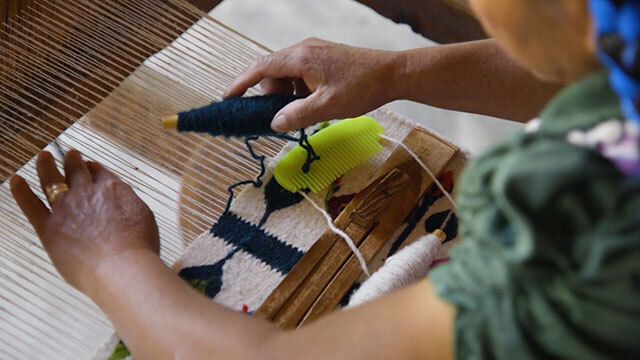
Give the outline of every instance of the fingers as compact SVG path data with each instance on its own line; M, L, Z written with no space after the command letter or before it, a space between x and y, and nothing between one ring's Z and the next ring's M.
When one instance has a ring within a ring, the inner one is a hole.
M42 151L38 156L36 163L36 168L38 176L40 180L41 188L43 193L47 195L47 187L51 186L51 185L60 183L65 184L66 182L65 178L59 171L55 163L54 158L50 152L46 151Z
M92 182L92 178L90 173L83 159L81 154L76 150L71 150L66 154L64 162L64 168L68 186L71 188Z
M294 88L293 83L291 79L264 79L260 82L260 86L265 94L294 94Z
M301 71L299 66L296 66L289 55L289 50L285 50L259 58L242 73L236 78L224 95L224 98L228 98L241 96L250 88L266 78L274 79L289 78L301 78Z
M16 175L11 178L10 185L11 192L16 202L35 230L37 234L41 234L44 227L45 222L49 216L50 212L41 200L37 198L27 183L22 177Z
M279 111L274 118L271 124L273 130L279 132L284 132L296 130L323 121L331 120L332 118L330 111L331 107L325 106L327 102L321 91L317 91L306 98L294 101L290 103Z
M117 176L108 170L103 167L100 163L90 161L86 163L88 171L89 171L92 177L94 182L98 182L106 180L118 180Z
M308 87L304 81L304 79L296 79L294 84L295 86L295 94L298 95L303 96L307 96L311 94L311 92Z

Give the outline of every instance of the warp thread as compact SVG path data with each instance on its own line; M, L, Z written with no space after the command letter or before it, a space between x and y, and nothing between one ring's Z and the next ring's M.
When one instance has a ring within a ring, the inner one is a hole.
M425 277L430 267L436 256L442 240L436 234L432 233L422 237L410 245L402 249L385 261L384 265L367 280L360 287L351 297L347 308L349 308L360 305L407 286Z

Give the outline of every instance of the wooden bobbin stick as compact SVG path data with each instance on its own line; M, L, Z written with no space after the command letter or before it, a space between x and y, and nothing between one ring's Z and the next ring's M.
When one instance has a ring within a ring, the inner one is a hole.
M171 115L173 116L168 116L163 118L162 121L163 129L168 130L175 130L177 129L178 119L178 115Z
M392 168L399 169L407 173L414 173L419 170L419 174L411 178L411 182L407 186L413 185L419 187L418 196L412 198L409 192L405 193L408 197L395 200L388 212L389 216L385 217L367 237L358 248L367 262L371 261L393 234L399 224L394 218L404 220L414 206L434 182L431 178L404 149L398 148L392 154L388 160L379 171L378 174L388 171ZM354 255L350 254L349 259L322 292L305 315L298 326L302 326L333 310L362 273L358 260ZM440 174L460 150L453 145L420 128L414 128L402 142L413 151L428 168L435 174Z
M377 179L356 195L346 208L334 222L336 226L344 231L358 244L376 224L375 220L379 213L386 207L393 196L408 180L408 176L400 171L394 171L381 178ZM318 265L337 242L344 244L340 237L328 229L312 246L302 258L257 310L254 316L272 321L312 271L316 270ZM298 323L288 326L294 328ZM282 326L288 325L283 322Z

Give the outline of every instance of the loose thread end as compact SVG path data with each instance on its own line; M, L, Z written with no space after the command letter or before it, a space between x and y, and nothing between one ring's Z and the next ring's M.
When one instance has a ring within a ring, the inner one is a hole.
M162 123L163 129L168 130L176 130L178 126L178 115L171 115L173 116L169 116L162 118Z

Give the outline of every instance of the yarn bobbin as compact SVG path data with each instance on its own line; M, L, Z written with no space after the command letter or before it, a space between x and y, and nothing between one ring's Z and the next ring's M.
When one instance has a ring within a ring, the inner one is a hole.
M350 298L347 308L358 306L405 287L425 277L435 259L441 244L446 240L446 235L441 229L437 229L431 233L422 237L416 241L400 250L395 254L386 259L384 265L357 289Z

